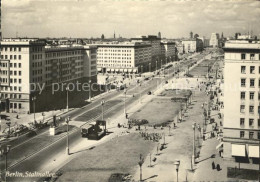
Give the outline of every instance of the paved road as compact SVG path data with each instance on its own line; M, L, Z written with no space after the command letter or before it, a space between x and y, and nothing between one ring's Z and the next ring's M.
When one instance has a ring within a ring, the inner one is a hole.
M42 133L19 145L15 145L8 155L8 166L16 165L8 169L11 171L37 171L39 164L43 162L46 158L55 155L55 153L61 150L65 150L66 142L66 133L61 133L55 136L48 136L48 130ZM100 105L101 97L94 102L84 108L80 108L73 111L69 113L64 116L69 115L77 120L84 122L85 121L89 121L93 118L99 117L101 107ZM108 118L119 112L123 112L123 108L124 104L123 99L123 90L118 92L113 92L103 98L106 100L110 100L106 102L105 111L107 111L104 118ZM149 91L155 89L158 81L163 80L160 78L155 78L152 80L146 81L139 86L133 87L135 86L130 87L131 91L136 93L135 95L141 94L141 95L145 94ZM70 137L70 142L76 142L81 139L80 133L80 129L72 126L70 128L71 132ZM132 97L128 94L127 96L126 105L128 105L134 102L140 98L138 96ZM189 63L183 63L180 67L182 69ZM4 166L3 160L1 164L1 170ZM169 72L174 71L174 68L171 68Z

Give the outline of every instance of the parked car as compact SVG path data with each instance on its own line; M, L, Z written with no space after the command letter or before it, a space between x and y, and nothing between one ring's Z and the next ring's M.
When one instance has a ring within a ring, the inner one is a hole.
M151 95L151 91L148 91L147 94L150 95Z

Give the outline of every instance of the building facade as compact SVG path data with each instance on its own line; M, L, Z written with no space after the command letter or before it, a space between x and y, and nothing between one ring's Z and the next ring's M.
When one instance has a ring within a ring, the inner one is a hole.
M238 40L232 40L225 43L224 52L225 50L225 60L224 77L225 81L224 86L224 112L223 135L223 155L225 159L234 161L240 163L250 164L251 167L255 165L259 159L260 122L259 116L260 106L260 63L260 41ZM257 168L258 164L254 166Z
M219 34L217 33L212 33L211 35L210 42L210 46L213 47L219 47Z
M182 42L183 48L185 53L189 53L200 52L203 50L203 43L201 39L197 39L193 38L194 39L190 39L182 40Z
M96 47L85 47L80 46L72 47L67 46L65 47L54 47L46 46L45 40L33 39L4 39L1 41L1 45L0 84L0 96L1 100L4 104L7 111L32 112L32 97L36 95L38 102L42 104L41 100L46 100L46 97L50 97L49 93L52 90L47 90L54 84L59 84L74 81L83 78L95 79L96 75ZM46 88L43 93L39 93L42 87Z
M111 43L97 44L97 66L98 72L109 73L134 73L143 72L148 67L150 62L151 62L151 44L149 44L141 42L126 42L122 43Z
M161 44L161 54L165 55L166 58L172 61L175 60L177 60L177 50L175 42L167 41L162 41Z

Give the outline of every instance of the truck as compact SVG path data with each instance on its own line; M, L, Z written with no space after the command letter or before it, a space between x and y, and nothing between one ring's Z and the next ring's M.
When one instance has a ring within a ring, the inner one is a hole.
M102 138L102 137L106 135L107 130L106 129L106 121L102 120L96 120L96 122L89 123L85 125L84 124L81 128L81 133L82 137L85 137L91 140L98 140Z

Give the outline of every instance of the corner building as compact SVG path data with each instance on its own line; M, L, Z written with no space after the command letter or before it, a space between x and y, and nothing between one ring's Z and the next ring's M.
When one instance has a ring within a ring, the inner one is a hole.
M49 107L55 103L60 101L64 101L64 97L59 98L52 94L52 84L58 84L87 80L92 80L96 82L96 46L78 46L74 47L70 46L62 47L58 46L54 47L46 46L45 40L35 39L3 39L1 42L1 52L0 75L0 88L1 108L9 112L29 113L33 111L33 103L32 98L36 96L36 111L43 110L54 109ZM39 86L44 87L44 90L41 94Z
M224 159L233 161L245 168L254 168L258 169L259 156L260 148L259 150L260 140L260 121L259 116L260 106L259 108L260 100L260 56L260 41L246 40L232 40L227 42L226 43L224 48L225 54L224 82L224 111L223 134L223 155Z

